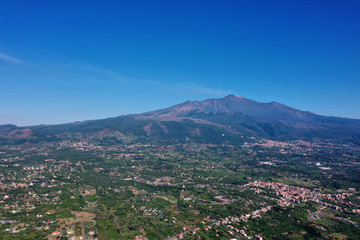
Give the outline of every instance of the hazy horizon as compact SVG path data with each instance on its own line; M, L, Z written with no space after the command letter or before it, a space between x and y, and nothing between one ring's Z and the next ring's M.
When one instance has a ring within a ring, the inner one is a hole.
M104 116L100 118L87 119L77 120L66 122L60 122L48 123L44 123L28 125L16 125L19 127L23 127L41 125L52 125L63 124L81 122L95 120L99 120L109 118L117 117L127 115L136 114L140 114L152 111L157 110L168 108L176 105L179 104L185 103L186 102L183 102L168 106L167 106L163 108L153 109L148 110L150 111L140 112L127 113L114 116ZM317 113L306 110L297 109L297 110L306 111L319 115L322 115ZM245 98L245 97L238 95L234 94L230 94L226 96L233 95L234 95L238 97ZM203 101L208 99L203 99L201 100L193 100L196 101ZM215 99L219 99L220 98L227 97L225 96L217 98L213 98ZM273 101L268 101L270 102L260 102L263 103L270 103ZM17 124L10 123L6 123L9 124L15 125ZM330 116L333 117L339 117L337 116ZM253 99L249 99L255 101L257 101ZM1 125L7 125L5 124L0 124ZM352 119L356 119L358 118L354 118Z

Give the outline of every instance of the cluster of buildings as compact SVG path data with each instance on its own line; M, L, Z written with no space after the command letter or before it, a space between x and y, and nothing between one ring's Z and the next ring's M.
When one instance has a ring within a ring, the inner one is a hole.
M277 182L271 182L255 181L242 186L246 189L251 189L258 193L262 192L262 189L269 189L274 190L279 199L272 199L278 201L279 206L288 206L299 203L306 202L312 202L329 207L336 210L344 212L356 214L360 214L360 207L349 199L349 197L354 195L354 192L344 192L333 194L325 194L315 190L310 190L306 188L295 186L291 186L283 183ZM348 208L351 207L352 209Z

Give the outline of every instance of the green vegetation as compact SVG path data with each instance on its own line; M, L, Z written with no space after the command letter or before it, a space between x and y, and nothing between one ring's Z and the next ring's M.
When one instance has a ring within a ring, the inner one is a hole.
M333 141L284 141L280 142L262 139L241 140L237 146L221 140L221 130L208 130L215 143L208 144L201 141L185 141L186 134L177 141L166 140L162 134L152 135L163 139L164 144L142 144L142 140L134 144L129 144L122 134L103 130L102 135L116 134L110 138L78 140L76 136L71 140L22 145L0 145L0 220L4 221L0 226L0 239L42 239L48 236L60 239L83 235L88 239L167 239L183 235L185 239L225 239L261 236L265 239L329 239L336 238L359 239L360 214L356 212L360 207L360 149L357 145L340 143ZM189 123L179 124L166 123L154 127L171 129L178 134L182 131L188 131ZM92 126L81 126L90 136L94 133L92 129L97 126L95 121ZM218 115L208 115L209 120L220 122L227 120ZM253 126L242 116L247 129ZM129 118L126 127L132 126ZM118 121L112 118L108 124ZM142 126L149 124L145 119ZM69 132L73 126L67 126ZM120 121L119 126L126 123ZM265 126L261 130L265 134Z

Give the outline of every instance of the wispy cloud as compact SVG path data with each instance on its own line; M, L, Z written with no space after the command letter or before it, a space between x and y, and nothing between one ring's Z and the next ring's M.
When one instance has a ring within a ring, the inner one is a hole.
M19 59L5 54L0 52L0 60L1 60L11 63L22 63L23 61Z
M97 66L89 63L67 58L63 58L58 62L54 62L50 64L46 63L41 63L36 65L37 71L41 71L51 79L71 79L75 81L80 81L86 84L116 84L114 85L120 84L124 86L157 90L158 91L171 93L177 95L192 95L196 96L200 95L205 96L224 96L233 93L233 91L219 88L213 88L199 84L198 82L190 81L170 82L144 79L133 77L128 77L116 71L103 68Z
M204 86L201 85L195 82L189 82L183 81L179 83L172 83L174 84L169 83L156 81L142 80L136 80L137 84L140 84L149 88L155 88L162 91L166 92L170 92L174 94L181 95L189 95L187 94L196 95L222 96L227 95L233 93L233 91L231 90L226 90L219 88L212 88Z
M161 83L165 86L163 86L166 90L178 95L189 94L197 96L199 95L214 96L223 96L232 93L232 91L215 88L212 88L200 85L200 84L192 82L182 82L184 83L180 83L173 85L167 85L163 83Z
M194 83L189 83L189 85L187 89L192 89L190 90L196 94L205 95L209 95L222 96L227 95L233 93L233 91L229 90L220 89L214 88L205 87Z
M92 87L97 86L107 88L127 87L129 89L145 89L160 92L173 94L179 96L195 97L197 96L216 97L230 94L232 91L214 87L205 86L193 80L175 81L172 80L168 81L152 80L126 76L116 71L100 67L90 63L62 56L55 55L50 53L46 55L42 54L37 54L31 62L17 66L23 70L14 72L23 79L37 79L37 81L52 82L60 86L72 87L81 85ZM21 60L10 56L0 52L0 60L15 63L26 63Z

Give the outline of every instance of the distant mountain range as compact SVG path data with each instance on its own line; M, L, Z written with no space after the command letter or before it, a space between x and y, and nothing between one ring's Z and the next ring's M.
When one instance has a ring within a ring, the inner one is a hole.
M0 125L0 144L7 144L31 142L56 141L67 139L76 139L100 141L106 144L138 142L163 143L179 143L188 142L221 143L240 144L250 137L291 140L292 139L335 138L340 141L349 141L360 144L360 120L344 118L323 116L306 111L298 110L277 102L263 103L233 95L218 99L209 99L202 101L189 101L164 109L157 110L141 114L134 114L99 120L95 120L57 125L46 125L27 127L18 127L14 125Z

